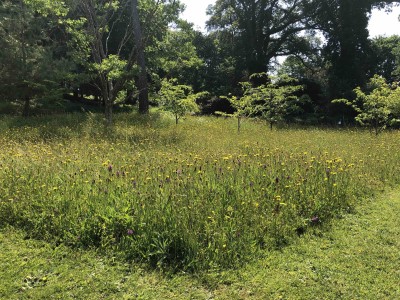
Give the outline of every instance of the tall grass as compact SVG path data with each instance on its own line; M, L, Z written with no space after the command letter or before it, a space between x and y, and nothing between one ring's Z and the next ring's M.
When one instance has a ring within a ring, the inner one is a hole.
M235 131L235 121L220 118L192 117L176 127L166 116L154 115L143 117L131 114L121 114L112 132L106 135L100 116L78 114L52 118L31 118L28 122L15 118L2 119L0 126L0 226L11 225L25 229L30 236L78 247L97 247L128 259L144 261L156 267L190 270L237 266L254 256L262 249L284 245L311 227L323 223L349 209L363 196L400 181L399 147L400 136L399 132L389 132L376 137L366 132L353 130L286 129L271 131L261 124L247 122L240 134Z

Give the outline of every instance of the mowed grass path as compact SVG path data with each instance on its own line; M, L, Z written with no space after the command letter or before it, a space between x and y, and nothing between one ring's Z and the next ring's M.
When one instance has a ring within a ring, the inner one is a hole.
M361 202L354 213L345 215L340 219L332 221L328 228L317 228L282 250L265 252L265 257L251 263L240 269L191 275L164 275L160 273L121 263L89 251L75 251L63 246L55 248L44 242L23 239L24 235L11 229L3 229L0 233L0 299L231 299L400 299L400 219L398 215L400 211L400 188L372 199Z

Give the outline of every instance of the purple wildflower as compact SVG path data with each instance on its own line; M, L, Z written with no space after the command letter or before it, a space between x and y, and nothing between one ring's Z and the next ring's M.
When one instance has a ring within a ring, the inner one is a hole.
M326 174L329 179L331 172L331 171L328 167L326 170Z
M320 222L320 220L318 216L313 216L311 219L311 223L316 224Z

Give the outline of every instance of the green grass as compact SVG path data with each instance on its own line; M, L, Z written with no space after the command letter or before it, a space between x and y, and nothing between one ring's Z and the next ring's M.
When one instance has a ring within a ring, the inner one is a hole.
M10 117L2 119L0 138L0 227L12 226L23 230L28 237L47 241L56 246L63 245L76 249L94 249L106 257L114 257L119 261L143 263L150 267L175 272L202 272L208 270L237 268L262 256L265 250L279 249L296 241L299 235L312 231L356 207L359 200L400 181L399 132L389 132L376 137L367 132L354 130L288 129L269 131L264 124L246 121L240 134L236 132L235 120L201 117L189 118L177 127L167 116L154 113L147 117L133 114L117 114L115 128L106 131L99 115L82 114L24 119Z
M228 273L226 280L230 286L218 285L221 290L221 294L215 293L215 299L370 299L400 299L400 258L398 250L400 246L400 221L397 213L400 208L400 190L388 192L376 198L367 201L357 208L357 212L345 215L342 219L332 222L330 231L317 231L298 240L294 244L279 251L265 253L265 257L232 274ZM217 281L224 282L220 277Z
M266 251L262 256L240 268L231 270L202 272L195 275L185 274L164 274L106 257L94 251L82 251L26 238L26 233L9 228L0 231L0 299L232 299L395 299L400 299L400 259L398 252L400 245L400 220L397 214L400 209L400 189L361 202L356 211L332 222L328 225L307 233L289 246L279 250Z
M160 273L149 271L130 264L124 264L112 258L108 258L93 251L82 251L62 246L55 246L41 241L26 239L25 233L11 229L3 229L0 234L0 299L164 299L174 299L179 296L183 299L190 299L197 295L206 295L204 288L195 286L193 279L184 277L173 279L166 279Z

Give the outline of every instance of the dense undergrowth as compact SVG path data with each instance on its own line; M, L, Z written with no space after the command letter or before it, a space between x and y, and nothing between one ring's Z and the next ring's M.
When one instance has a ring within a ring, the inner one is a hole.
M355 201L386 186L400 181L399 149L400 137L399 132L389 132L376 137L367 132L355 130L303 129L285 129L270 131L264 124L245 122L241 133L236 133L234 120L204 117L191 117L177 127L168 117L155 114L145 117L132 114L120 114L113 129L105 130L100 115L76 114L26 119L4 117L0 122L0 226L11 225L23 229L32 237L76 247L95 247L125 259L142 261L158 267L185 270L196 270L237 266L257 255L261 249L278 247L286 244L312 227L326 222L355 206Z

